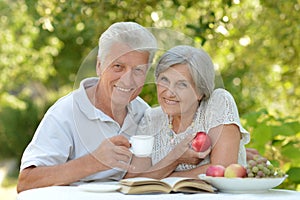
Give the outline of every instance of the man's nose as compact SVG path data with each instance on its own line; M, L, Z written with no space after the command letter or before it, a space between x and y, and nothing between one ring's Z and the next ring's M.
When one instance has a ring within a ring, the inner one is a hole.
M126 83L130 84L133 80L133 74L132 69L129 69L125 71L120 78L124 83Z

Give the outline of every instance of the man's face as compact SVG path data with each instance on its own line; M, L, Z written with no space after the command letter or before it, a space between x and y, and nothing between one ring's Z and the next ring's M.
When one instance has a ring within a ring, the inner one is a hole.
M145 52L137 51L131 51L128 47L120 45L114 45L105 60L105 63L101 63L101 65L104 64L105 70L102 72L98 65L98 70L100 77L101 96L107 97L113 105L118 105L122 106L126 105L131 101L137 97L141 91L144 84L148 67L148 63L149 53Z

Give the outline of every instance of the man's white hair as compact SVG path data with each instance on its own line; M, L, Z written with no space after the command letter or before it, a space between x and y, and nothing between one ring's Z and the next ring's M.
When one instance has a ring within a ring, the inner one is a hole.
M106 58L110 51L112 46L115 44L120 44L128 46L132 50L147 52L149 53L149 63L151 63L153 59L155 53L157 49L157 43L156 39L152 33L144 27L134 22L118 22L113 24L100 36L99 41L98 58L102 64L104 63ZM106 66L101 66L104 67Z

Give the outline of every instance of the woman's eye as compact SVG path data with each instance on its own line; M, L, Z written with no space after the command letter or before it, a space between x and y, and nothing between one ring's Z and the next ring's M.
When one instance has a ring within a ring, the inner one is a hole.
M161 77L159 80L160 82L167 83L168 81L169 80L165 77Z
M161 79L160 80L164 82L168 82L168 79L165 77L161 77Z
M184 82L181 82L177 84L178 88L183 89L187 88L188 86L188 84Z
M160 85L164 86L168 86L169 84L169 80L165 77L160 77L159 79L158 77L158 82L156 82Z

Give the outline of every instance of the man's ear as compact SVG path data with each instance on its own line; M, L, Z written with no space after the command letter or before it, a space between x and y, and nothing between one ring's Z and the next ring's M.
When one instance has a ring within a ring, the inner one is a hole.
M101 73L101 63L99 59L97 59L96 68L96 72L98 77L100 77Z

